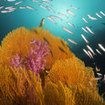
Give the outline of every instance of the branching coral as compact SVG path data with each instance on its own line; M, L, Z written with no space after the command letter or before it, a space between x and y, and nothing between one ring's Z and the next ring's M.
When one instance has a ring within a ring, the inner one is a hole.
M84 86L88 87L93 90L96 90L96 81L93 80L94 76L92 69L90 68L85 67L84 63L77 58L76 57L72 57L72 58L64 60L60 60L56 61L49 73L46 82L47 84L47 81L51 81L57 84L59 79L61 81L69 87L72 86L79 86L77 85L82 84Z
M34 72L35 72L37 76L40 71L45 69L46 59L45 57L49 54L50 50L48 48L48 44L47 43L43 43L41 40L37 42L34 38L33 40L30 41L30 44L34 45L32 47L31 45L30 52L27 56L23 58L17 54L12 58L10 63L13 68L14 66L18 68L20 67L29 69Z
M18 53L23 59L28 53L29 55L31 45L29 43L32 39L36 39L37 41L40 40L44 42L47 42L49 46L48 46L50 50L50 54L47 56L46 57L47 61L46 63L46 67L44 68L49 69L50 69L56 60L61 59L70 58L68 57L73 57L74 55L75 54L71 53L68 47L66 42L65 42L61 39L58 37L56 37L49 32L48 30L44 30L43 28L38 27L31 30L25 29L24 27L16 29L12 32L11 32L3 39L2 43L1 52L0 51L1 58L0 63L3 63L9 65L9 61L10 62L12 57L13 57Z
M0 66L0 105L44 105L44 97L41 84L41 80L39 76L37 77L39 78L36 78L36 74L31 71L28 71L24 69L20 68L21 69L13 68L15 69L11 68L7 68L5 65L5 67L1 65Z

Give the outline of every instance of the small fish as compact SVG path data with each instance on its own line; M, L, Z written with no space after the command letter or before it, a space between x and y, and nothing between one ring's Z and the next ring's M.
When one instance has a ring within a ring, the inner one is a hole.
M1 13L8 13L10 11L5 10L2 10Z
M37 0L31 0L34 2L40 2Z
M84 18L81 19L86 23L88 23L86 19Z
M56 19L63 20L61 18L57 16L52 15L49 17Z
M55 24L57 23L51 18L52 17L47 16L47 18Z
M42 7L40 8L47 9L45 6L41 5L38 6Z
M88 42L89 44L89 42L82 33L81 36L87 44Z
M103 44L98 44L98 45L105 53L105 48L101 45Z
M36 9L30 6L26 6L27 9L37 10Z
M96 15L97 16L102 19L102 18L97 12Z
M0 9L4 8L4 6L0 6Z
M100 69L99 70L97 66L95 66L95 68L97 72L101 70Z
M93 58L93 56L91 52L89 50L88 52L91 58Z
M43 1L45 2L41 2L47 5L51 6L51 4L48 4L50 3Z
M73 16L76 15L74 13L69 10L67 10L67 13Z
M92 55L96 55L92 48L88 45L87 44L87 48L94 54Z
M45 19L44 17L41 21L40 26L41 27L44 25Z
M95 78L95 80L101 80L101 78Z
M62 48L58 46L58 47L63 53L67 54Z
M89 14L88 17L89 18L92 20L96 20L98 19L91 16Z
M77 43L69 38L68 41L69 41L74 44L77 45Z
M70 7L76 10L80 8L77 8L72 5Z
M16 1L14 0L6 0L10 2Z
M53 0L41 0L44 1L49 2Z
M82 27L82 30L87 33L89 32L86 30L86 29Z
M102 76L102 74L101 73L97 73L98 76Z
M76 28L74 24L71 24L70 22L66 23L74 28Z
M97 49L96 48L97 53L100 53L98 54L102 55L100 51Z
M64 16L67 18L69 17L65 14L60 12L58 12L59 15Z
M65 45L63 41L61 40L60 40L63 46L65 47Z
M86 53L85 54L89 56L90 59L91 57L88 52L84 49L82 50Z
M53 54L50 48L50 52L53 58Z
M51 47L51 45L48 40L44 37L42 38L45 40Z
M15 5L17 5L23 2L24 1L18 1L20 2L16 2Z
M27 7L18 7L21 9L25 9Z
M5 9L13 9L15 7L12 6L8 6L10 7L5 7Z
M105 16L105 12L104 14L101 10L100 13L101 14L104 16Z
M94 33L90 28L86 26L86 28L91 34L95 34Z
M51 8L47 6L47 9L53 12L55 11Z
M62 27L65 31L73 35L75 33L72 32L68 29L64 27Z

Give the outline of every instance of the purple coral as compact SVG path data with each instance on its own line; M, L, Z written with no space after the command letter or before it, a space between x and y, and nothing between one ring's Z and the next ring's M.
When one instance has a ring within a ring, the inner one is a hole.
M11 65L13 68L15 65L16 68L20 68L21 65L22 68L25 67L23 63L23 58L19 56L18 52L11 60L10 66Z
M50 52L50 50L48 48L48 44L47 43L43 43L40 39L37 43L35 39L34 39L30 41L31 42L29 43L34 45L34 47L31 47L30 51L31 55L30 53L27 57L27 64L28 68L34 72L36 72L36 75L42 70L46 69L44 68L46 63L46 58L45 60L46 54L47 56Z
M50 53L50 50L48 48L48 44L41 41L42 40L37 41L34 39L30 41L30 44L34 45L30 48L30 54L29 54L24 58L22 58L18 55L20 54L16 54L11 60L11 66L14 67L12 66L20 67L20 65L23 69L23 67L27 67L31 70L36 73L37 76L40 71L45 69L46 59L45 57Z

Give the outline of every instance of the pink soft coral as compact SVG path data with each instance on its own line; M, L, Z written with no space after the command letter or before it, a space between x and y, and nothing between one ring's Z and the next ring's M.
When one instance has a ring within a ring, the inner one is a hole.
M46 69L44 68L46 63L46 58L45 58L50 52L50 50L48 48L48 44L41 41L42 40L37 41L34 39L30 41L30 44L32 44L32 47L30 49L30 54L27 55L26 58L23 58L18 55L20 54L16 54L11 60L11 63L10 63L12 67L16 66L14 67L20 67L20 65L23 69L23 67L26 68L27 67L34 72L36 72L36 74L37 76L40 71Z

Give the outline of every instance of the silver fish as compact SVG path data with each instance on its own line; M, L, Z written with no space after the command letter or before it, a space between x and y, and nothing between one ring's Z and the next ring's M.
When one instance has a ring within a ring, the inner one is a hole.
M63 20L61 18L57 16L52 15L49 17L56 19Z
M74 28L76 28L74 24L71 24L70 22L66 23Z
M75 33L72 32L68 29L64 27L62 27L65 31L73 35Z
M89 32L86 30L86 29L82 27L82 30L87 33Z
M89 14L88 17L89 18L92 20L96 20L98 19L91 16Z
M76 45L77 45L77 43L69 38L68 41Z
M69 10L67 10L67 13L73 16L76 15L74 13Z
M97 49L96 48L97 53L100 53L98 54L102 55L100 51Z
M40 8L47 9L45 6L41 5L38 6L42 7Z
M84 18L81 19L86 23L88 23L86 19Z
M105 16L105 12L104 14L101 10L100 13L101 14L104 16Z
M91 58L93 58L93 56L91 52L89 50L88 52Z
M60 12L58 12L59 15L64 16L67 18L69 17L65 14Z
M20 2L16 2L15 5L17 5L23 2L24 1L18 1Z
M89 44L89 42L82 33L81 36L87 44L88 42Z
M0 6L0 9L4 8L4 6Z
M87 44L87 48L94 54L92 55L96 55L92 48L88 45Z
M97 12L96 15L97 16L102 19L102 18Z
M56 24L56 23L52 18L48 16L47 18L51 21Z
M101 45L103 44L98 44L98 45L105 53L105 48Z
M86 26L86 28L91 34L95 34L94 33L90 28Z
M83 50L85 53L85 54L89 56L90 59L91 57L88 52L88 50L87 52L84 48Z

